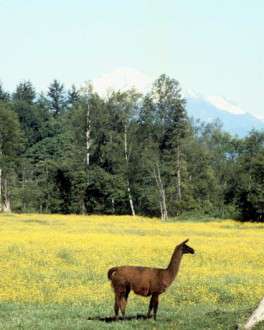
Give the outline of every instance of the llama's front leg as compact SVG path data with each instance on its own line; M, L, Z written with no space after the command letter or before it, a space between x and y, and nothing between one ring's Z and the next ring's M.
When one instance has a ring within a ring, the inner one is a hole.
M156 316L158 308L159 300L159 296L157 295L153 295L153 302L154 316L154 320L156 320Z
M151 313L154 306L153 303L153 297L155 296L152 295L150 300L148 312L147 317L150 318L151 318Z

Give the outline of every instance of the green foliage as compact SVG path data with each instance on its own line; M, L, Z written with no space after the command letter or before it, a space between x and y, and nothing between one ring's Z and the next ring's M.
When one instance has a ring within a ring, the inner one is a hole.
M241 219L263 221L264 207L263 185L264 179L264 132L252 132L244 139L238 139L223 131L219 122L208 124L190 121L186 113L184 100L178 81L162 74L154 83L149 93L144 96L132 90L125 92L113 92L103 99L92 90L91 86L79 90L74 86L66 92L63 85L55 79L51 84L46 94L37 95L31 83L27 81L19 83L11 98L0 84L0 131L1 143L0 166L2 170L2 184L8 182L12 207L16 211L27 212L36 211L41 212L131 214L131 200L138 215L161 216L166 206L169 217L180 217L188 214L204 217L240 217ZM89 164L86 162L89 152Z
M15 161L16 157L21 149L23 141L22 134L20 128L18 119L15 113L12 109L9 103L4 102L0 102L0 145L1 155L3 159L4 157L3 165L9 165L9 161Z
M23 147L23 137L22 133L20 129L19 122L15 112L12 110L11 105L7 102L0 102L0 210L10 211L10 199L16 185L18 174L18 168L21 155Z
M264 221L264 193L263 189L264 177L264 133L253 131L245 138L240 155L238 159L238 174L236 188L236 199L242 218L246 220Z

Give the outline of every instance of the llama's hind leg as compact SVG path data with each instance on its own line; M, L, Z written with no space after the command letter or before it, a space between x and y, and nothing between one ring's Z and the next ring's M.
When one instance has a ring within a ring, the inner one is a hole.
M115 318L117 321L119 312L120 305L120 301L119 301L120 299L116 293L115 298L115 302L114 306Z
M120 298L120 307L123 318L125 317L125 311L127 303L128 298L130 291L130 287L128 286L127 285L125 293Z
M115 303L114 308L115 314L115 318L118 319L119 310L120 308L123 318L125 315L125 311L127 303L128 296L130 291L130 287L123 287L125 288L120 287L115 294Z
M115 312L115 319L118 320L119 309L120 309L123 317L123 319L125 315L125 311L127 302L126 296L123 294L121 295L116 295L115 300L114 310Z
M125 296L121 296L123 297L120 297L120 307L123 319L125 316L125 312L127 301Z

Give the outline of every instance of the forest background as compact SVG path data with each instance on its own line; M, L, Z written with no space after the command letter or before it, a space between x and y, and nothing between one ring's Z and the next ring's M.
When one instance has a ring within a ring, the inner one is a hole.
M186 103L182 95L178 81L163 74L154 82L151 90L144 95L134 90L123 92L109 92L106 98L100 97L89 84L78 90L74 85L68 90L56 79L49 86L47 92L38 93L30 81L24 81L18 84L14 92L10 93L0 86L0 211L7 212L73 213L80 214L124 214L158 216L164 220L170 217L202 217L235 218L258 221L264 221L264 131L252 131L244 139L234 136L224 131L219 121L208 124L188 118L186 111Z

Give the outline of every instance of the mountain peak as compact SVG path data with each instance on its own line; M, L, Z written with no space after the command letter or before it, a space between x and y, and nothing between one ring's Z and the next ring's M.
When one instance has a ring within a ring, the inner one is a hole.
M137 90L142 93L146 93L150 88L153 80L148 76L142 72L138 70L130 68L119 68L109 73L101 76L93 81L94 90L101 96L106 96L108 92L117 91L125 91L133 88Z

